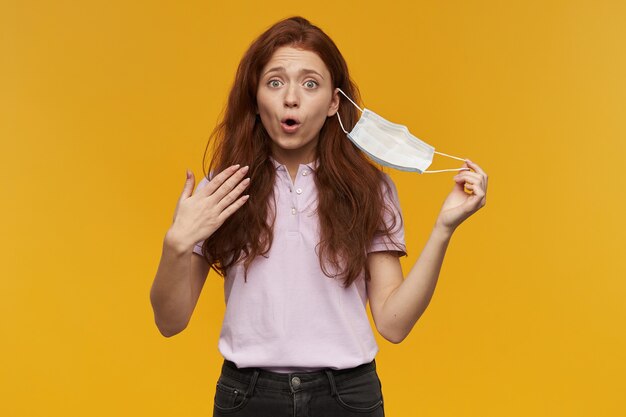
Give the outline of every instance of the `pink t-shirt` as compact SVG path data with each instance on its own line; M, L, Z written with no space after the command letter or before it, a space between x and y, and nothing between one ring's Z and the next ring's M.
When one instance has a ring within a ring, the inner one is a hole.
M317 191L314 178L317 161L299 166L294 184L285 166L272 159L276 168L276 179L274 190L276 201L276 214L273 243L267 258L258 256L250 266L246 283L243 274L243 264L237 264L227 270L224 285L226 309L218 344L218 348L223 357L233 362L239 367L258 367L275 372L313 371L328 367L335 369L351 368L372 361L379 350L366 312L367 292L363 271L357 280L347 289L342 287L342 280L328 277L321 270L315 248L319 241L319 221L314 211L317 203ZM385 196L386 204L392 207L396 217L394 240L400 244L395 246L388 237L376 237L367 252L394 250L406 255L404 232L396 187L388 175L384 174L392 192ZM202 255L200 240L192 252ZM207 185L208 180L204 177L197 188Z

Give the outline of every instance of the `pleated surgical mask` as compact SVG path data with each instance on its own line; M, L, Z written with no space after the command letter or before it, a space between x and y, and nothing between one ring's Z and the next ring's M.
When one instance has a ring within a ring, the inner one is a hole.
M435 153L462 161L466 160L436 151L434 147L424 142L411 134L406 126L390 122L367 108L362 109L341 90L337 89L356 107L363 113L351 132L346 132L338 111L337 115L342 129L350 140L360 149L381 165L405 171L415 171L419 173L433 173L455 171L470 170L466 167L462 168L426 171L432 162L433 157Z

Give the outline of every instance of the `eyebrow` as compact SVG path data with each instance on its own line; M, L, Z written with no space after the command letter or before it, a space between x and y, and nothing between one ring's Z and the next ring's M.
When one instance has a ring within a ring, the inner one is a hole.
M307 69L305 68L300 70L300 74L307 74L312 73L316 74L322 78L323 80L324 78L321 74L316 71L312 69ZM286 72L285 68L281 66L277 67L274 67L265 72L264 76L265 75L272 72Z

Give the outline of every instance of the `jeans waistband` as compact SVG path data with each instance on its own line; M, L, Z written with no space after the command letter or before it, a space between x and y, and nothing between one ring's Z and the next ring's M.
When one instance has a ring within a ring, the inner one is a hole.
M365 363L355 367L346 369L335 369L327 368L319 371L282 373L272 372L256 367L238 368L234 362L225 359L222 368L222 374L246 384L256 385L268 389L291 391L302 389L313 388L322 385L328 386L329 380L334 392L335 382L353 378L376 370L376 364L375 359L368 363Z

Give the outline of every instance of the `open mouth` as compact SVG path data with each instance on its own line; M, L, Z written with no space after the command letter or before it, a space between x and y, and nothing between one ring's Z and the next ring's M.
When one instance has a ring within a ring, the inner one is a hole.
M300 125L300 121L294 118L286 118L281 121L281 126L283 130L284 131L288 133L292 133L296 131L299 127Z
M285 124L288 126L294 126L300 124L299 120L298 120L294 118L286 118L282 120L281 123Z

